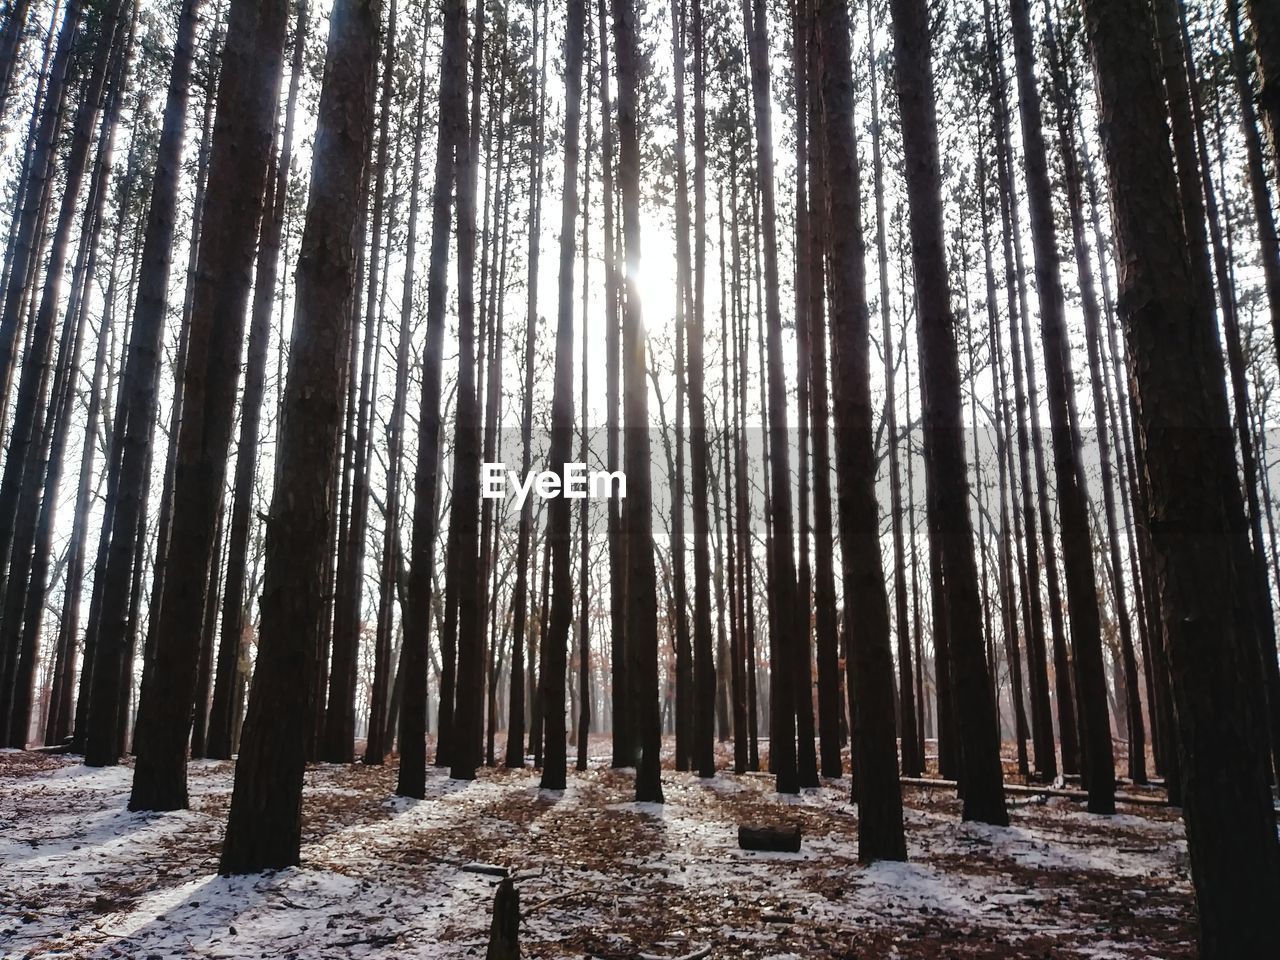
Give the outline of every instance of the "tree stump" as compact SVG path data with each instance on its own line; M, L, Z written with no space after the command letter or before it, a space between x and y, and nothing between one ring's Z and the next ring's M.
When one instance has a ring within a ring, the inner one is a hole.
M486 960L519 960L520 952L518 940L520 918L519 895L512 880L507 876L498 884L495 897L490 935L486 956Z
M758 825L738 825L738 840L740 849L775 852L799 852L801 845L801 829L795 825L772 826Z

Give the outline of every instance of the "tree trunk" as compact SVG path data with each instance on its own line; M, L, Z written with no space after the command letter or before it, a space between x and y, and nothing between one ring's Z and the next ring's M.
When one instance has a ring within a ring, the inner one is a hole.
M0 488L0 591L3 613L0 622L0 726L7 730L5 745L20 748L26 747L38 638L33 632L23 636L24 610L33 564L41 493L51 432L48 407L55 339L65 267L103 91L107 81L112 51L125 40L120 18L123 0L111 0L101 11L92 52L67 155L58 216L49 243L49 257L37 307L31 320L9 432L6 461ZM31 261L32 296L38 263ZM16 266L9 282L18 278Z
M917 285L921 379L925 383L923 415L931 533L938 536L949 622L949 655L957 702L957 731L961 746L964 819L1007 825L999 750L995 737L995 709L986 668L965 463L957 350L945 262L936 114L928 14L924 0L892 0L897 83L902 121L913 256Z
M29 583L23 607L24 622L15 699L11 725L14 740L24 737L29 725L31 680L44 619L59 493L75 398L92 284L96 271L99 245L117 129L125 88L133 59L136 14L131 16L128 36L115 46L109 89L99 135L99 146L84 216L53 390L50 413L51 433ZM69 733L71 679L74 656L74 632L60 631L54 646L54 678L45 743L61 743ZM68 576L66 593L78 593L83 569L84 547L84 519L78 509L74 523L78 529L67 552L68 568L77 567L75 586ZM95 380L90 406L95 402L101 383L102 346L109 338L102 335L94 366ZM97 414L95 408L86 419L86 439L93 438ZM80 479L86 490L91 478L85 474ZM88 443L86 456L91 462L94 448ZM29 656L30 666L22 661Z
M1028 312L1018 199L1013 180L1012 136L1002 42L997 39L990 4L984 4L984 19L997 128L997 159L1008 306L1011 364L1013 369L1016 431L1025 542L1026 574L1024 578L1026 644L1035 770L1038 779L1055 780L1058 767L1053 740L1053 724L1048 681L1048 654L1044 633L1044 613L1040 591L1040 553L1043 549L1045 576L1047 581L1064 773L1075 773L1078 769L1077 725L1069 671L1066 667L1065 639L1055 545L1046 503L1047 482L1038 416L1038 400L1034 372L1028 322L1023 319ZM1034 452L1034 486L1031 457ZM1037 521L1042 537L1037 535Z
M203 603L217 512L222 493L234 408L252 258L268 167L279 91L287 4L252 5L236 0L231 5L211 151L206 213L195 283L184 385L184 409L177 449L171 548L168 555L153 668L145 677L140 701L135 750L137 757L130 808L134 810L180 809L186 806L186 758ZM139 428L153 417L154 393L148 393L149 376L138 380L133 404L146 415ZM164 286L158 284L148 296L146 324L159 327L164 305ZM122 469L122 503L138 499L128 492L142 489L141 475ZM137 346L139 369L154 368L156 348L150 343ZM126 453L144 461L149 443L134 441ZM103 622L117 636L119 624L104 606ZM117 525L112 548L114 554L116 532L133 534L133 525ZM121 554L116 565L122 573L130 568ZM168 243L156 259L168 261Z
M573 414L574 270L576 255L576 225L579 205L578 184L585 21L585 0L569 0L567 7L564 78L566 97L563 136L564 163L558 284L558 311L549 468L565 470L572 453ZM571 512L570 491L565 489L549 503L547 535L551 546L552 593L548 629L542 640L545 666L542 679L542 699L545 741L541 788L562 791L566 784L565 675L572 614Z
M454 155L466 133L466 0L448 0L445 10L439 94L440 107L432 205L432 236L429 261L427 319L427 334L422 367L423 385L419 426L412 541L404 616L404 635L399 668L403 686L399 714L400 765L397 794L422 800L425 793L427 712L427 674L436 536L438 517L436 501L439 477L441 372L447 291L448 248L451 231L453 188L455 182Z
M743 0L756 135L756 178L759 195L763 253L763 280L767 318L769 447L770 503L773 570L771 580L772 609L770 632L772 637L770 754L779 793L797 793L801 782L796 751L796 660L788 639L808 626L800 624L797 599L787 429L785 369L783 365L777 229L769 74L768 35L764 0Z
M638 276L641 261L639 112L638 95L642 69L637 36L637 14L632 0L613 0L613 31L618 82L619 184L622 198L623 232L626 266L622 300L623 314L623 396L627 498L623 507L622 528L626 559L625 626L629 709L634 716L637 802L663 802L660 774L661 727L658 678L657 603L652 521L651 439L648 424L648 393L645 378L645 347Z
M239 434L231 520L229 528L226 584L221 611L221 635L206 755L216 759L229 759L236 748L234 732L242 708L241 693L248 660L246 623L253 599L245 597L246 562L254 507L253 489L255 481L261 416L265 392L266 359L291 163L295 109L308 26L308 10L305 2L299 5L287 98L282 148L278 158L273 158L273 177L268 178L260 235Z
M1224 244L1222 226L1212 178L1194 61L1190 58L1184 10L1177 0L1161 0L1156 9L1168 74L1170 67L1184 72L1168 81L1169 90L1178 90L1180 118L1174 129L1190 140L1194 129L1194 143L1179 144L1175 133L1175 148L1193 152L1179 160L1178 169L1195 167L1200 177L1193 191L1180 182L1191 250L1195 251L1197 214L1207 214L1224 328L1237 438L1240 448L1252 548L1241 553L1241 562L1252 574L1252 596L1266 697L1267 715L1274 771L1280 772L1280 663L1277 659L1275 623L1262 523L1257 460L1250 428L1248 388L1230 258ZM1230 463L1229 477L1235 478L1234 463ZM1206 276L1206 293L1212 285ZM1195 206L1203 196L1203 207Z
M1024 145L1024 166L1026 170L1037 287L1040 301L1041 329L1065 575L1070 609L1074 672L1084 739L1083 771L1090 813L1114 813L1115 773L1107 705L1093 549L1087 505L1087 489L1079 461L1081 444L1074 412L1074 379L1071 363L1050 182L1034 62L1029 0L1010 0Z
M279 465L267 533L262 603L262 634L236 773L220 872L245 873L297 865L301 838L301 801L311 685L307 681L315 669L323 600L317 587L329 562L333 522L330 488L336 474L346 369L343 347L352 335L356 226L365 198L361 188L369 157L379 29L379 4L366 0L337 0L331 13L328 49L320 96L307 215L299 253L294 329L277 454Z
M580 772L588 770L588 742L593 713L592 674L590 660L590 554L589 497L583 497L579 509L580 563L578 607L579 653L579 710L576 723L577 731L576 769ZM586 144L582 185L582 247L583 287L581 297L583 331L581 359L581 402L582 420L580 442L580 462L587 463L590 449L588 418L588 387L589 373L587 319L589 315L590 265L591 154L593 143L593 132L588 113L586 124ZM588 11L584 13L585 47L589 53L592 36L591 19ZM590 89L589 54L586 89L589 105Z
M902 493L898 446L898 431L889 284L886 217L880 110L879 73L873 35L869 39L869 70L871 77L872 144L876 221L876 241L883 355L884 359L886 436L889 457L892 531L894 564L893 583L895 603L899 679L899 704L902 772L904 776L918 777L923 775L924 767L917 728L905 570Z
M880 547L878 506L876 501L872 406L870 393L869 326L861 216L860 177L852 118L854 98L847 5L839 0L816 0L814 10L822 80L820 92L827 167L827 202L831 223L843 226L828 233L831 274L832 377L835 405L837 496L844 567L845 617L857 623L856 633L850 632L850 701L858 734L854 745L859 823L859 861L906 860L896 746L893 669L888 608Z
M478 0L476 32L472 45L473 65L471 112L458 146L456 169L458 197L459 361L457 421L453 494L454 518L458 523L461 570L474 570L479 556L479 477L481 453L481 409L477 388L477 365L474 268L477 243L476 193L480 122L480 93L482 85L483 3ZM458 653L457 698L453 708L454 742L450 748L451 777L472 780L482 759L484 664L484 577L464 576L459 582L457 606L458 620ZM467 90L466 66L458 83L463 91Z
M1017 615L1019 586L1025 584L1027 576L1018 503L1011 487L1015 470L1008 418L1007 387L997 301L997 290L990 233L990 212L987 199L988 181L985 155L979 143L977 163L979 199L987 302L989 346L994 392L1000 507L1001 608L1005 651L1010 687L1010 698L1014 712L1014 730L1019 774L1025 778L1030 776L1026 744L1028 729L1024 700L1022 664L1018 647ZM1023 603L1024 628L1029 622L1028 604ZM1016 576L1015 580L1014 556L1016 552Z
M1200 955L1208 960L1265 954L1280 934L1280 923L1272 906L1280 900L1280 851L1253 699L1238 695L1257 657L1237 628L1232 599L1242 572L1235 570L1231 531L1241 527L1220 489L1220 464L1231 448L1230 426L1211 402L1211 318L1200 310L1189 265L1153 41L1154 28L1149 7L1138 0L1084 0L1084 20L1098 88L1101 121L1110 132L1103 149L1110 177L1123 319L1135 389L1143 472L1148 479L1152 542L1159 564L1161 595L1179 734L1187 834L1200 923Z
M396 713L390 696L395 589L400 570L400 525L403 476L403 450L409 374L409 354L413 332L413 282L416 254L425 100L425 44L418 72L406 245L396 361L396 374L391 412L388 424L387 455L388 471L384 518L384 532L379 581L379 603L376 633L375 671L370 712L370 729L363 760L366 764L381 765L391 747L390 724Z

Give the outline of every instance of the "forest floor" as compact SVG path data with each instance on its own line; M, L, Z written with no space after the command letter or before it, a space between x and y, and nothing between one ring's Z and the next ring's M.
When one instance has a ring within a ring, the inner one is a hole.
M704 782L689 774L663 771L664 805L633 803L631 772L607 769L607 740L599 743L588 773L574 774L562 795L541 791L533 770L483 770L477 782L459 782L432 767L424 802L395 798L395 767L318 765L306 771L302 867L254 876L222 878L216 872L232 782L232 763L203 761L190 764L191 810L161 814L128 813L130 768L89 769L72 757L0 751L0 955L7 958L81 957L459 958L484 956L495 878L463 869L473 862L508 866L519 880L524 956L540 958L671 958L709 947L711 958L1160 958L1194 958L1194 908L1182 825L1174 809L1130 806L1114 817L1094 817L1066 798L1010 797L1010 828L962 823L951 791L904 789L909 863L857 864L858 821L846 778L788 799L774 794L771 777L725 774ZM738 849L735 829L740 823L799 824L805 840L799 854L753 853Z

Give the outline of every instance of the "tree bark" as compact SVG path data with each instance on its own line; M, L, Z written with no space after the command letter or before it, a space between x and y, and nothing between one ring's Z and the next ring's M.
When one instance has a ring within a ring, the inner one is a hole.
M1050 182L1034 62L1029 0L1010 0L1024 145L1024 160L1040 310L1042 345L1050 416L1055 478L1074 656L1072 660L1084 741L1083 769L1090 813L1114 813L1115 773L1109 724L1092 540L1087 505L1087 488L1079 461L1081 444L1074 411L1074 379L1071 363Z
M167 560L154 662L142 685L135 748L137 758L129 808L136 810L181 809L187 805L186 759L206 577L223 484L233 415L252 257L267 173L280 83L286 15L285 3L258 5L236 0L231 5L211 151L206 213L194 289L184 389L184 409L177 449L171 545ZM169 243L156 251L155 292L148 294L147 322L159 328L164 306L161 261L167 266ZM149 377L140 377L133 403L147 415L138 428L150 421L154 409ZM122 574L130 568L115 546L116 533L133 535L133 526L116 524L112 549ZM138 347L141 370L155 366L155 347L152 342ZM122 469L122 491L142 490L141 475ZM135 463L145 459L149 445L140 437L128 444ZM119 623L104 604L103 623L118 637ZM153 239L164 239L159 228ZM130 433L137 419L130 416Z
M999 751L995 736L995 709L986 669L965 464L957 350L945 263L936 112L928 15L925 0L892 0L897 85L902 119L913 258L917 282L920 363L924 405L923 414L931 535L937 535L948 611L950 668L955 683L958 729L963 761L963 818L1001 825L1007 824Z
M1280 921L1271 905L1280 902L1280 848L1253 702L1238 692L1257 656L1238 630L1231 600L1242 572L1235 570L1231 531L1241 524L1222 495L1218 467L1230 448L1230 426L1211 402L1211 364L1205 354L1213 319L1200 310L1191 273L1168 137L1150 7L1138 0L1084 0L1085 27L1098 86L1100 118L1108 134L1102 143L1110 177L1123 319L1135 390L1143 471L1148 479L1152 542L1157 559L1181 754L1185 817L1200 924L1200 955L1207 960L1265 954L1280 934Z
M229 759L236 748L234 732L242 707L241 698L248 661L246 623L252 600L245 597L246 564L254 507L253 489L255 483L270 327L291 163L295 110L308 25L308 7L303 1L298 8L282 145L268 180L260 233L239 432L231 517L228 529L228 560L221 614L221 630L206 755L215 759Z
M404 636L399 667L403 687L399 715L400 766L396 794L422 800L425 793L427 712L427 671L436 537L438 518L436 501L439 477L441 372L447 291L447 271L455 176L454 155L466 133L466 0L448 0L443 21L444 37L440 74L438 131L432 204L432 232L428 274L427 335L422 364L422 395L419 425L412 540L404 617Z
M618 87L617 116L619 151L618 179L622 198L623 240L626 261L625 282L622 291L622 335L623 399L627 496L621 523L626 556L625 625L629 707L634 719L636 762L635 794L637 802L663 802L660 774L661 727L658 679L657 605L652 519L651 440L648 419L648 393L645 378L645 346L638 279L641 257L639 111L638 92L642 71L637 32L637 15L633 0L613 0L613 29Z
M574 275L579 198L578 193L579 151L585 23L585 0L568 0L564 51L565 117L563 136L564 161L558 285L558 310L549 469L564 468L572 454L573 413ZM565 678L572 613L571 503L567 489L549 503L547 535L551 546L552 595L548 629L542 643L546 665L542 677L545 744L541 788L562 791L566 785Z
M377 0L337 0L331 13L328 48L320 97L307 215L299 253L295 318L277 453L279 465L267 533L262 603L262 635L243 733L220 869L224 875L297 865L301 838L301 805L307 729L311 715L309 678L315 669L323 599L317 587L330 560L333 519L330 487L336 474L346 369L343 347L351 336L358 217L365 200L361 187L369 158L380 11Z
M852 619L858 626L849 636L850 672L850 702L859 736L854 743L859 824L859 861L906 860L896 745L893 668L888 607L880 548L879 513L876 497L869 353L869 319L866 301L865 250L861 220L860 174L852 119L854 98L847 5L841 0L816 0L814 11L822 80L820 94L828 176L826 192L830 222L843 227L828 234L831 272L832 377L835 405L837 497L844 568L846 631Z

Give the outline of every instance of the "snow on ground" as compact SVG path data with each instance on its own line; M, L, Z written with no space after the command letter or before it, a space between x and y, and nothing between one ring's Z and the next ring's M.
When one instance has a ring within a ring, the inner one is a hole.
M905 796L910 863L857 864L857 810L848 800L848 781L832 781L797 798L778 798L768 777L723 774L709 781L664 770L665 805L633 803L631 772L608 770L601 759L560 794L541 791L533 771L485 770L474 784L454 781L433 768L423 802L394 797L395 769L319 765L308 770L302 867L250 877L219 878L216 869L232 780L232 764L204 761L190 765L191 810L161 814L128 813L130 768L90 769L69 758L5 752L0 757L0 955L7 958L96 957L460 958L483 955L495 879L462 868L472 862L506 865L520 878L524 952L530 957L677 957L709 944L714 958L943 958L998 957L1174 960L1194 956L1194 917L1182 828L1172 811L1147 807L1111 818L1091 817L1070 801L1017 797L1009 829L959 822L956 799L942 792L909 790ZM799 823L805 838L799 854L752 853L737 848L738 823Z

